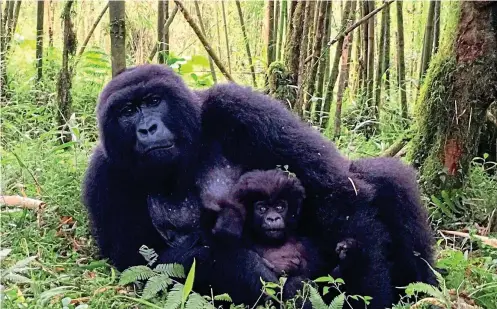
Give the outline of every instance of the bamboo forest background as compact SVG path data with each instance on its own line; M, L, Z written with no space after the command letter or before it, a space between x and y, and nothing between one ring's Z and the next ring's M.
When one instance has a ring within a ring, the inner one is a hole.
M304 120L335 142L342 152L351 158L378 156L396 156L418 169L423 202L430 211L430 219L438 240L438 268L445 269L442 287L428 292L432 303L444 308L497 308L497 212L497 7L496 2L442 1L169 1L13 1L1 1L1 42L0 59L1 87L1 195L34 198L36 207L1 202L1 304L7 308L112 308L129 308L131 301L137 308L162 307L164 299L154 299L151 305L139 297L141 293L119 286L114 269L102 261L95 261L96 250L88 228L88 219L80 200L80 183L98 135L95 112L98 95L105 83L126 67L146 63L163 63L175 69L192 88L205 88L217 83L232 81L259 89L278 99ZM417 287L416 292L427 292L425 287Z

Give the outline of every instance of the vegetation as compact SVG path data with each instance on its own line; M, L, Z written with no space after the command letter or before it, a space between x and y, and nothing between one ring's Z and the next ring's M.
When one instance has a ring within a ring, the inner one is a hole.
M376 2L373 6L358 2L309 3L285 0L266 5L261 1L212 2L170 1L132 1L110 5L105 1L45 1L2 1L0 67L1 86L0 277L0 307L5 308L193 308L215 306L220 302L229 302L228 295L197 295L190 290L195 268L185 271L174 265L132 268L119 275L106 261L98 259L95 243L90 234L87 215L81 202L81 180L98 137L95 108L99 92L112 76L124 67L147 62L164 62L175 69L191 87L201 88L232 79L239 83L256 86L283 101L306 121L334 140L343 153L351 158L384 155L400 157L419 168L424 203L429 210L437 241L440 287L415 284L405 287L410 297L402 300L395 308L419 308L430 305L445 308L497 308L497 144L496 48L474 49L466 35L494 40L481 45L487 47L495 43L496 4L457 2L440 2L435 5L423 1ZM315 308L340 308L353 298L368 302L367 295L346 295L339 292L343 282L336 278L323 277L316 280L326 283L335 297L329 306L324 305L321 295L309 285L300 297L308 298ZM281 305L277 285L266 283L265 292L274 303L293 309L298 299ZM9 202L3 196L17 196L35 199ZM153 258L153 251L143 249L145 260ZM447 149L447 140L455 140L459 146ZM481 23L471 28L468 20L476 20ZM453 155L449 165L445 159L448 152ZM461 50L474 51L474 54L461 54ZM159 16L157 8L168 10ZM453 149L462 149L460 157ZM138 279L141 284L129 285Z

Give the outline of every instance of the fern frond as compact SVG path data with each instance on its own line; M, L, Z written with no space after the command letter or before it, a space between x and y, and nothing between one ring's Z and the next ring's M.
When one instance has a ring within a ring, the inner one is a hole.
M430 296L438 299L443 302L447 303L446 298L446 296L438 289L431 285L421 282L416 282L408 285L405 290L407 295L412 296L417 292L426 294Z
M161 264L157 265L154 269L155 272L163 274L166 274L171 277L178 278L185 278L185 276L184 267L180 264L175 263L173 264Z
M12 266L8 268L8 271L13 272L18 272L16 273L28 271L29 269L30 268L26 269L27 264L28 265L38 257L36 256L30 256L32 257L28 257L17 262Z
M20 283L25 284L33 282L28 278L22 275L12 272L4 275L2 275L1 280L3 282L7 281L18 284Z
M148 248L147 246L143 245L139 248L139 254L143 256L149 266L153 264L157 261L158 257L158 255L154 249L152 248Z
M328 309L342 309L344 305L345 301L345 295L346 294L342 293L340 294L334 298L328 307Z
M222 294L214 296L214 300L217 301L221 301L228 302L232 303L233 302L231 298L228 294L224 293L225 294Z
M210 303L197 293L194 293L190 294L187 301L185 305L185 309L193 309L206 308L208 307Z
M142 297L144 299L149 299L157 295L157 293L162 292L167 292L167 288L173 283L172 279L167 275L165 274L161 274L152 277L148 280L143 290Z
M146 280L158 274L148 267L143 265L138 265L140 266L134 266L127 269L121 274L121 277L119 283L120 285L124 285L137 281L142 280Z
M166 299L166 304L165 302L164 308L172 309L176 309L179 308L182 303L182 298L183 290L184 286L180 284L175 284L171 290L169 292Z
M328 308L325 303L321 296L320 297L319 293L313 286L309 285L309 299L311 302L313 308L318 309L328 309Z

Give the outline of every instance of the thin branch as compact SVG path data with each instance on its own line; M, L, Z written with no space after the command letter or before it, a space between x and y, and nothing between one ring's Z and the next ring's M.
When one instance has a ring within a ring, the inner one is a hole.
M166 21L164 27L164 31L169 28L169 27L173 21L175 16L179 9L178 10L178 6L175 6L171 13L171 14L169 17ZM148 59L151 63L155 55L157 52L158 48L158 44L154 44L154 47L150 53Z
M195 22L184 5L181 0L174 0L174 1L181 12L182 12L185 19L189 24L201 42L211 58L212 58L214 62L224 76L230 81L234 81L231 75L226 69L222 63L205 37L202 33L201 29L199 27Z
M203 22L198 0L195 0L194 3L198 20L201 30L204 36L206 36L207 35ZM213 79L214 83L217 83L215 68L211 57L209 57L209 64L211 72L211 75Z
M78 53L77 55L78 59L84 52L88 43L92 36L96 28L101 20L108 9L109 5L109 3L107 3L105 7L104 7L92 26Z
M334 44L345 37L348 34L367 21L396 0L388 0L384 2L384 4L380 6L359 20L351 26L341 33L338 34L334 39L327 43L328 47Z
M239 0L236 0L236 4L240 21L242 32L244 39L246 50L248 60L251 72L252 72L252 79L254 87L257 87L255 71L253 64L251 52L245 24L243 17L243 14L241 9L241 5Z

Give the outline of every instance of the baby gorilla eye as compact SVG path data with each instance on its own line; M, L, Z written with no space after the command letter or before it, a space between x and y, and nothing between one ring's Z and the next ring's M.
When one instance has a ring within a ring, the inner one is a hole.
M267 207L261 202L257 202L256 204L255 202L255 208L257 212L263 213L267 211Z
M282 211L286 210L287 206L287 203L284 201L282 201L275 207L276 209L276 211L280 212L284 212Z

